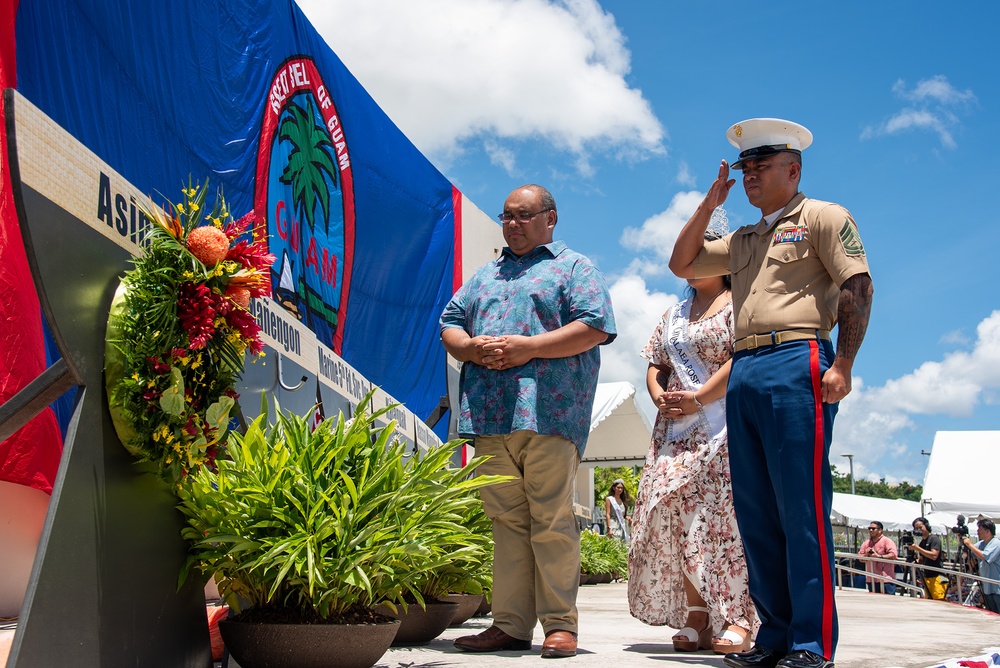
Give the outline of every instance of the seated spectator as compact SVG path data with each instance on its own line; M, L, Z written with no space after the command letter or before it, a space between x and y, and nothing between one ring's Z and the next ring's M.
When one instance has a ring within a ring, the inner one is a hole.
M862 544L859 555L894 560L898 557L896 546L890 539L883 535L883 524L878 521L871 521L869 528L869 539ZM885 581L869 575L866 579L869 591L894 595L896 588L894 581L894 573L895 569L893 564L878 562L866 561L866 569L870 574L888 577L891 581Z

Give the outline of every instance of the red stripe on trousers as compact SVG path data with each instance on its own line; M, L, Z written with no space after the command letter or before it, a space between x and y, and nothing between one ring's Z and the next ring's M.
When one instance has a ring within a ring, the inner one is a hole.
M823 567L823 593L822 632L823 655L827 658L831 657L833 621L833 594L832 581L828 565L830 561L825 532L826 522L823 516L823 498L822 481L825 443L824 432L824 418L821 389L821 378L819 356L819 346L817 341L810 341L810 366L814 403L815 418L814 455L814 502L816 509L817 534Z

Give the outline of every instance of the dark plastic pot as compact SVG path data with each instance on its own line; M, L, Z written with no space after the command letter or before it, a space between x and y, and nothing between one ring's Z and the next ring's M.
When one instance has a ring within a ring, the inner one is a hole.
M390 646L400 626L398 621L380 624L275 624L243 622L231 619L219 621L219 628L224 642L230 653L242 668L325 668L331 665L331 657L336 657L336 665L342 668L369 668L377 663Z
M483 594L449 594L446 599L450 602L457 603L458 607L454 617L448 626L452 627L456 627L460 626L475 614L481 605L484 598Z
M406 613L400 608L398 613L394 613L389 609L379 605L375 608L377 612L400 619L401 623L395 638L392 642L392 646L412 646L425 645L442 633L449 625L454 618L459 607L457 603L434 601L427 601L426 610L415 604L409 605Z

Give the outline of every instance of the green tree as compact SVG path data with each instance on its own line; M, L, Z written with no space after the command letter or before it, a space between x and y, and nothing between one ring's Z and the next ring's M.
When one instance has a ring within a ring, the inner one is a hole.
M318 201L322 211L327 231L329 235L329 212L331 195L324 173L328 174L336 188L337 172L330 151L332 144L324 127L315 123L314 108L310 100L304 109L296 103L288 106L288 113L279 124L279 141L289 141L293 147L286 166L279 179L282 183L291 185L295 208L301 218L305 218L312 232L315 225L315 209Z
M890 499L899 498L919 502L922 497L922 485L914 485L906 481L902 481L897 485L889 485L883 476L878 482L865 479L856 479L854 485L856 495ZM833 491L840 493L851 493L850 473L841 473L834 464L830 466L833 477Z
M624 466L613 468L595 467L594 484L594 504L600 509L603 517L604 501L610 491L611 483L618 478L622 479L633 505L635 501L641 469L640 467Z

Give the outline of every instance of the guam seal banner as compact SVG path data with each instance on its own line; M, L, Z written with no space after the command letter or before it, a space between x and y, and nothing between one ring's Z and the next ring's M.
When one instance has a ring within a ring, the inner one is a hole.
M355 217L353 183L350 155L340 117L313 59L306 55L287 59L277 70L272 80L262 122L257 161L254 207L259 221L255 231L255 238L265 240L277 260L271 269L272 297L315 332L319 340L341 354L354 248Z
M11 49L16 45L16 83L19 93L143 195L174 192L193 175L206 177L212 192L219 188L237 219L253 211L256 239L264 239L276 260L270 270L269 302L285 321L298 320L327 351L332 350L367 382L378 386L422 419L432 414L447 391L445 354L439 340L438 319L454 290L457 215L453 186L394 124L297 7L289 0L176 0L166 3L119 0L18 0ZM85 209L103 213L120 233L129 219L129 198L111 184L94 192Z

